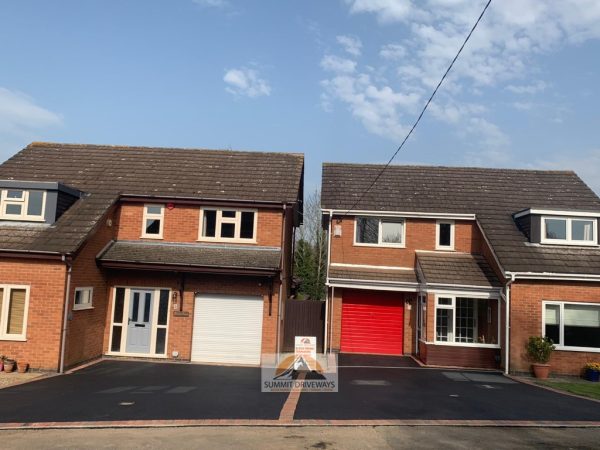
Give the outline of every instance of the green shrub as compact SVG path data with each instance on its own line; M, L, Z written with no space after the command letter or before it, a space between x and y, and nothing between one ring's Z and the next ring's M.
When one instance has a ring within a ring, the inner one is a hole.
M533 363L546 364L549 360L552 352L555 348L553 342L550 338L546 337L536 336L531 336L527 344L527 354L529 358Z

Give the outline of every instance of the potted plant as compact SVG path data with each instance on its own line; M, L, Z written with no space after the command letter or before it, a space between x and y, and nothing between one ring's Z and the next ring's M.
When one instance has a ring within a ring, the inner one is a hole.
M4 367L4 359L5 359L4 355L0 355L0 372L3 371Z
M4 371L7 372L12 372L14 368L15 364L15 361L11 359L6 358L4 361Z
M25 373L27 370L29 366L29 363L24 361L18 361L17 363L17 367L18 373Z
M595 382L599 382L600 380L600 362L590 362L585 365L585 379L589 381Z
M533 371L536 378L543 379L547 379L550 371L550 365L548 364L551 354L555 347L551 339L547 337L535 336L531 336L527 344L527 354L532 364Z

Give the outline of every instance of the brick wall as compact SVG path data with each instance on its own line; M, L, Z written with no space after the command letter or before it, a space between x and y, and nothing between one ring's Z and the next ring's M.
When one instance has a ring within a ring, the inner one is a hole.
M173 311L172 303L170 310L167 351L167 355L170 359L173 351L179 352L178 359L189 360L191 355L195 292L210 294L260 295L264 298L263 318L262 353L276 353L277 318L279 285L278 281L273 282L273 293L271 301L271 310L269 315L269 284L268 279L263 278L219 275L204 275L186 274L185 279L185 285L181 309L188 316L183 316ZM128 287L137 287L168 288L179 292L182 280L179 274L137 271L110 271L108 281L111 288L109 294L109 305L104 343L105 352L108 351L112 306L113 287L117 286Z
M198 242L200 214L200 206L194 205L176 204L172 210L164 208L163 241L168 242L179 242L194 243ZM144 208L144 203L125 202L121 204L118 215L117 240L139 240L158 241L155 239L141 239ZM260 209L257 218L257 243L253 245L280 247L283 221L283 211L279 209Z
M526 342L530 336L538 336L542 334L542 301L547 300L600 303L600 285L591 283L532 281L516 281L511 288L511 314L510 318L511 328L510 359L512 372L529 372L531 363L526 359L525 348ZM550 361L552 373L560 374L579 375L583 366L587 361L600 361L600 353L595 352L561 351L556 350L553 354Z
M59 363L59 359L65 284L66 278L66 266L62 261L3 258L0 262L0 284L28 285L30 289L26 334L26 342L0 340L0 354L18 361L23 360L29 363L32 368L36 369L57 370Z
M102 355L107 312L108 300L105 275L97 266L95 257L115 235L116 229L114 222L114 211L112 211L99 223L94 235L83 245L73 262L71 280L69 316L66 347L65 366L69 367L83 361L89 360ZM93 309L79 310L74 310L75 291L76 287L93 287ZM107 220L111 220L112 225L108 226Z
M436 238L436 220L430 219L406 219L406 248L397 248L366 246L354 246L354 217L345 217L339 224L334 216L332 225L342 224L342 237L332 237L331 248L331 262L338 263L389 266L415 267L415 250L435 250ZM455 250L460 252L481 253L481 236L474 221L455 221Z

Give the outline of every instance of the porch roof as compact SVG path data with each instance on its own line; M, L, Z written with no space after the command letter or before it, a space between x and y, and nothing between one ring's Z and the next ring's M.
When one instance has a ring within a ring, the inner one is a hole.
M142 241L114 241L96 257L100 265L109 268L137 268L191 271L204 271L213 272L224 271L276 273L280 269L281 249L273 247L255 247L236 245L220 245L150 242Z
M475 286L485 288L493 288L502 286L496 275L483 256L463 253L433 252L421 252L417 251L417 262L420 273L423 277L422 282L428 284Z
M331 265L329 272L329 279L354 280L377 281L390 282L413 283L418 283L414 270L381 269L361 268L342 266L335 266Z

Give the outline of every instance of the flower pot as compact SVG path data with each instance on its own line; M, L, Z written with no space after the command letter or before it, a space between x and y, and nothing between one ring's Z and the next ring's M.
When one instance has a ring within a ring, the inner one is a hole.
M600 371L589 369L587 369L585 375L585 379L592 382L600 382Z
M8 361L8 360L4 362L4 371L7 372L12 372L14 368L15 362L13 361Z
M17 369L19 373L25 373L27 370L29 366L29 363L25 362L21 362L19 361L17 365Z
M548 364L532 364L533 371L536 378L541 379L547 379L549 375L550 371L550 365Z

